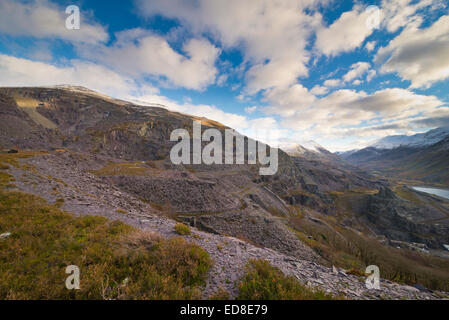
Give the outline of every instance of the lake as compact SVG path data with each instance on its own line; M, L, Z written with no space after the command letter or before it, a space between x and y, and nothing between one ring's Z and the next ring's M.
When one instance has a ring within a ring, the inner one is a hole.
M435 195L448 199L449 199L449 190L443 189L432 188L424 187L411 187L414 189L418 191L419 191Z

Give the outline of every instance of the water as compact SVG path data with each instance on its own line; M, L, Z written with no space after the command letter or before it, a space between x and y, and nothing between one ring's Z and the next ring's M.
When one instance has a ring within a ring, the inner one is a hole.
M433 188L421 187L411 187L414 189L418 191L419 191L435 195L448 199L449 199L449 190Z

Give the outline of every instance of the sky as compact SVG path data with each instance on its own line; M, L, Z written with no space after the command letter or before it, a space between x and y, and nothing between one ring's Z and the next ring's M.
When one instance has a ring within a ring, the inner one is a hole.
M112 1L91 0L0 0L0 86L47 86L65 84L84 86L108 95L146 105L157 103L165 105L168 109L213 119L273 146L282 146L313 140L331 151L344 151L363 147L384 136L398 134L413 134L449 124L449 6L446 0L374 0L370 1L324 0L131 0ZM80 9L80 29L67 29L66 22L72 12L66 13L66 7L74 4Z

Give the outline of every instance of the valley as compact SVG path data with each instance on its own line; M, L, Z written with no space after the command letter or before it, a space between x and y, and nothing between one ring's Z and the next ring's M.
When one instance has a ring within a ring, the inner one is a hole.
M177 142L170 141L171 131L181 128L193 132L192 123L197 117L169 111L162 107L144 106L110 98L85 88L73 87L39 87L33 88L0 88L0 162L7 181L2 187L4 193L18 192L39 197L49 205L77 217L95 216L121 222L144 232L154 232L165 239L181 236L174 227L181 222L190 230L181 237L204 249L213 261L203 284L199 285L201 298L206 299L222 291L234 299L240 295L239 282L244 276L245 267L252 259L263 259L308 288L321 290L326 294L349 299L438 299L444 297L449 289L449 260L445 254L449 239L449 201L412 189L410 180L437 186L447 185L447 138L424 147L424 151L402 147L391 150L368 149L341 156L331 153L323 148L309 149L300 146L289 150L279 150L278 172L270 176L259 175L260 164L173 164L169 157L171 147ZM375 264L380 267L382 291L367 290L364 283L366 266ZM203 129L214 128L222 132L229 128L216 122L201 119ZM9 232L3 224L0 233ZM12 210L2 203L2 210Z

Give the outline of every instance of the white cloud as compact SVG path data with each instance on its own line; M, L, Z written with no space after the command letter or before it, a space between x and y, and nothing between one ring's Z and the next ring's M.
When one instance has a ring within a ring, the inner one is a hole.
M377 74L377 71L375 70L369 70L366 79L369 83Z
M370 64L366 62L359 62L354 64L350 66L350 71L343 76L343 80L346 82L349 82L353 80L361 77L369 70L370 66Z
M327 94L329 91L328 87L316 85L310 91L312 94L316 96L323 95Z
M396 32L400 28L407 25L421 18L415 14L418 10L429 6L439 1L431 0L421 0L417 1L409 0L382 0L383 22L389 32Z
M396 88L381 90L368 95L365 91L339 90L321 99L314 98L305 90L294 90L290 88L267 97L267 101L272 105L268 108L264 108L265 112L281 115L280 127L307 134L308 139L333 141L337 139L343 139L350 136L354 139L376 135L376 137L388 134L392 134L401 128L407 127L416 120L425 121L435 118L434 122L445 117L449 117L449 108L443 108L444 103L434 96L428 96L417 94L409 90Z
M323 82L324 86L329 88L333 87L337 87L342 85L345 83L342 80L338 79L329 79Z
M317 38L314 46L323 54L329 56L335 56L343 52L349 52L361 46L367 37L372 34L373 30L367 23L372 14L363 7L359 5L355 5L352 11L345 12L334 22L330 26L320 28L317 32Z
M252 106L250 107L245 107L245 109L244 109L246 113L251 114L253 113L258 109L257 106Z
M307 89L300 84L296 84L289 87L280 87L271 89L267 91L264 95L264 101L270 102L270 106L262 108L266 113L273 114L278 114L284 116L289 116L295 114L299 110L307 107L311 105L316 99L316 97L310 93Z
M104 67L94 64L76 60L65 66L56 66L51 64L13 57L5 55L0 55L0 86L50 86L64 84L82 86L118 98L143 104L162 104L170 110L207 118L217 121L223 124L241 131L255 132L256 122L252 123L244 116L226 112L213 105L193 104L189 98L182 104L158 94L158 90L146 84L140 85L130 78L122 76Z
M376 45L376 41L368 41L367 43L366 41L365 48L368 52L370 52L374 50Z
M184 1L178 0L158 0L150 1L138 0L142 15L151 16L159 14L172 18L178 19L193 32L197 34L209 33L213 35L225 48L238 47L243 50L245 62L250 63L246 78L247 83L246 94L254 94L258 91L280 86L288 86L294 84L299 76L307 76L308 70L307 66L310 56L306 49L309 38L315 29L321 22L321 15L315 12L314 8L320 3L327 3L323 0L305 0L301 1L291 0L278 1L262 0L229 0L225 1L215 0Z
M245 116L226 112L212 105L196 104L189 102L185 102L181 104L167 97L156 94L147 94L149 95L135 96L130 96L128 99L145 104L162 104L169 110L206 118L217 121L236 130L240 130L248 127L248 121Z
M63 66L57 66L47 63L40 62L4 55L0 55L0 86L47 86L64 84L84 86L90 89L95 90L119 98L140 92L148 93L157 91L158 90L148 85L138 85L133 79L122 76L102 66L77 60L72 61L68 64Z
M168 80L169 84L190 89L201 90L214 82L218 72L215 63L220 51L206 39L189 39L183 46L184 55L179 53L173 49L165 39L142 29L132 29L117 33L117 40L112 46L84 46L80 48L80 53L84 56L107 65L112 68L124 74L135 77L153 76Z
M385 47L380 48L375 58L375 62L383 64L380 70L384 73L397 73L402 79L411 81L411 88L427 88L434 83L449 78L449 16L443 16L430 27L419 29L420 21L410 24L394 39Z
M79 30L68 30L66 27L66 19L65 8L60 7L45 0L32 0L26 3L13 0L0 0L0 33L16 36L31 36L39 38L57 38L73 42L96 43L108 41L108 34L103 26L89 21L87 13L81 11L81 26Z
M348 72L343 75L342 79L330 79L326 80L323 84L325 88L329 89L330 88L340 87L350 82L354 85L359 85L363 82L362 79L365 74L367 74L367 81L369 81L375 76L376 72L375 70L370 70L371 65L367 62L358 62L351 65Z

